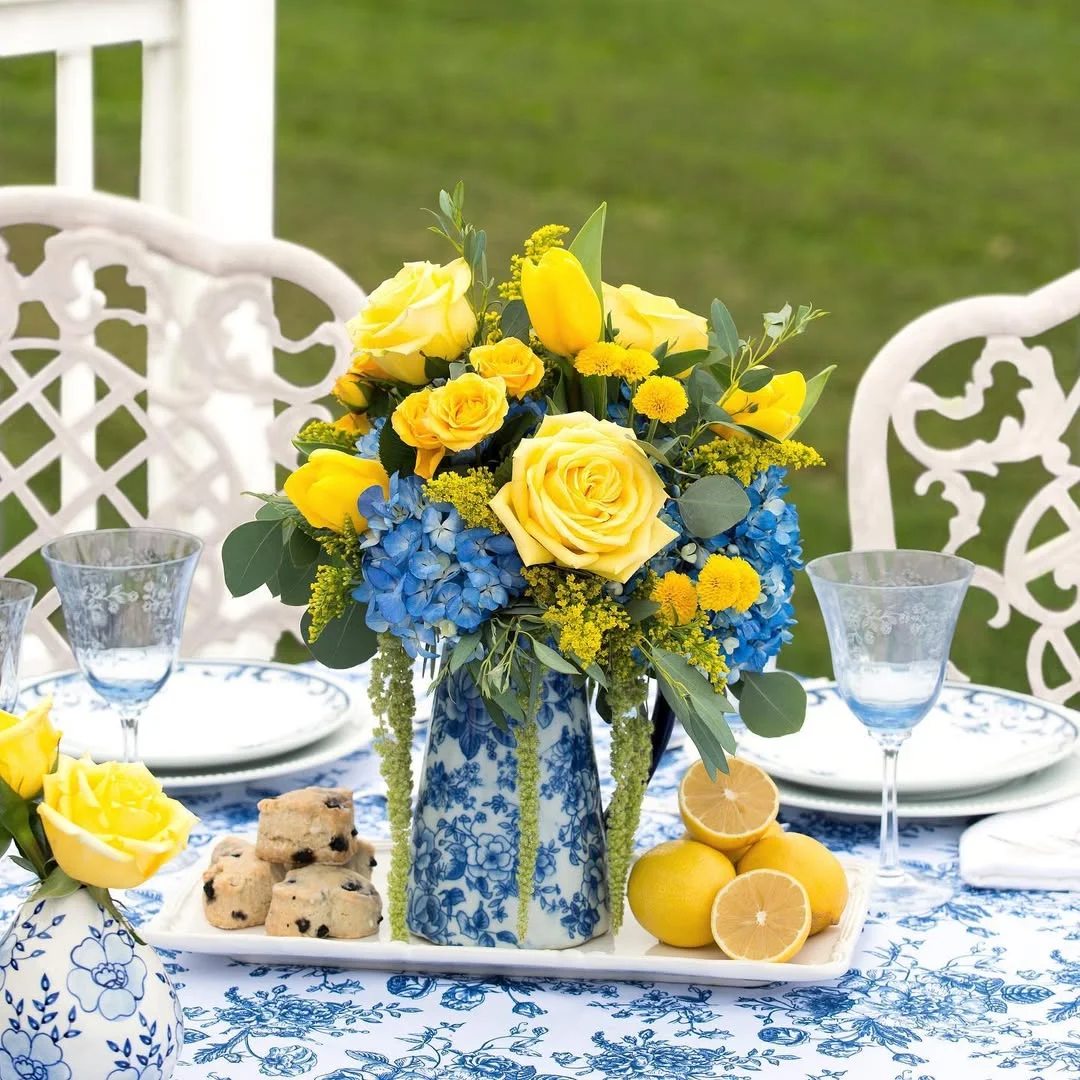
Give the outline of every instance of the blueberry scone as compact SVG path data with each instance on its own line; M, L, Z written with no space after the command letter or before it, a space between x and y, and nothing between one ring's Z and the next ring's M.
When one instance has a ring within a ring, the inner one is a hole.
M267 935L349 939L362 938L375 933L382 918L382 901L369 880L347 867L315 864L290 870L283 879L273 887L271 903L265 926Z
M370 880L372 876L372 870L377 864L373 845L369 842L354 835L351 838L350 855L344 866L358 873L366 879Z
M235 837L227 837L218 843L212 851L210 865L203 875L203 902L206 918L210 924L223 929L237 929L262 925L270 907L273 884L284 876L284 869L258 859L252 843Z
M354 855L355 832L352 795L348 789L309 787L289 792L275 798L262 799L258 804L259 818L256 851L259 858L288 867L306 866L314 863L343 865Z

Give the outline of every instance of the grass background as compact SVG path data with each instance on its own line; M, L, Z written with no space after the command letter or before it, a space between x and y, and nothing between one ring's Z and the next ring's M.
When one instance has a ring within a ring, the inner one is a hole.
M825 399L803 432L829 459L829 470L795 477L808 557L849 546L844 469L846 426L854 387L871 356L905 321L938 304L972 293L1026 291L1076 267L1080 250L1080 141L1075 137L1080 27L1073 0L911 0L901 5L866 5L853 0L816 0L765 6L653 0L555 0L528 7L481 1L278 0L277 234L320 250L370 288L406 259L446 256L418 210L460 177L466 183L470 216L488 229L496 259L505 259L534 226L553 220L577 226L602 198L610 202L605 260L608 281L631 281L703 312L718 294L744 330L754 329L761 311L811 300L833 313L783 353L780 367L839 365ZM52 59L33 57L0 62L0 184L48 182L52 179ZM97 184L107 190L134 195L137 182L139 55L134 46L97 53ZM984 594L971 595L953 656L976 678L1022 687L1028 625L1015 616L1001 634L982 627L993 606ZM1033 461L974 481L989 497L982 539L964 550L998 568L1011 520L1047 477ZM913 496L914 468L898 461L893 472L901 545L938 547L946 536L947 512L935 495ZM925 429L945 445L993 435L1002 415L1019 415L1016 372L999 365L987 412L977 421ZM799 628L784 665L811 673L829 672L828 652L809 586L798 589ZM960 349L931 363L926 379L941 391L960 392L973 349ZM1060 379L1070 386L1079 370L1076 334L1068 327L1051 337ZM37 436L29 423L0 433L22 455ZM1063 606L1073 597L1042 581L1040 596ZM1042 537L1064 530L1059 521L1043 523ZM6 508L6 528L17 528L14 509Z

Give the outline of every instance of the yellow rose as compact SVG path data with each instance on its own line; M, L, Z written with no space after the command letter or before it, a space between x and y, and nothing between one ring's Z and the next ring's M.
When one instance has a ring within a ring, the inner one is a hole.
M186 846L190 830L198 819L179 802L166 796L159 781L140 763L95 763L85 756L81 761L60 754L56 772L45 777L43 801L37 809L54 856L60 867L72 878L87 885L108 888L130 888L139 886Z
M678 534L657 517L668 497L661 481L630 430L583 412L545 417L535 436L521 440L514 454L511 479L489 504L512 536L522 561L528 566L552 562L623 582Z
M351 435L361 436L367 434L371 431L371 423L366 414L360 413L346 413L331 425L336 429Z
M369 296L367 305L346 325L351 339L368 374L374 364L388 378L417 385L426 382L424 356L454 360L461 356L475 334L477 321L467 296L473 279L467 263L460 258L444 266L427 262L406 263L394 277L383 282Z
M616 332L616 341L625 347L644 349L650 353L666 342L671 353L708 348L708 336L706 319L680 307L673 298L654 295L636 286L628 284L616 287L603 283L605 313L610 317Z
M474 347L469 354L470 365L484 378L499 376L503 378L508 393L519 399L538 386L543 379L545 372L542 360L523 342L517 338L507 337L494 344Z
M370 383L363 381L361 373L350 371L336 380L332 389L332 393L340 402L351 410L358 412L365 412L370 403L372 389Z
M469 449L500 428L508 410L506 384L501 377L484 378L477 374L469 372L432 391L428 406L427 424L429 429L450 452L457 452Z
M431 479L446 453L446 448L428 426L429 405L434 390L424 389L407 396L396 408L391 417L392 427L404 443L417 449L417 457L414 472L425 479Z
M385 496L389 494L389 478L380 461L362 458L336 449L318 449L313 451L307 461L288 477L282 490L312 526L343 532L346 519L351 519L357 533L366 529L366 520L359 512L356 501L364 491L373 486L381 486Z
M60 734L50 722L51 697L32 708L21 718L0 710L0 776L22 799L31 799L41 791L43 776L51 770L56 759Z
M760 390L750 393L737 389L728 394L722 405L735 423L756 429L783 440L799 425L799 412L806 399L806 382L801 372L794 371L775 376ZM719 434L740 434L720 423L711 427Z
M522 264L521 291L534 332L548 351L561 356L572 356L600 338L603 320L600 302L579 260L566 249L552 248L545 252L538 263L526 258Z

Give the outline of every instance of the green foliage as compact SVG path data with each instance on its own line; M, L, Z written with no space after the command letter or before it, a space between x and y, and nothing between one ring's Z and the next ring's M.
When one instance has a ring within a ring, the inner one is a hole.
M83 887L81 883L70 876L58 866L55 866L34 891L30 899L34 901L52 898L56 899L69 896Z
M249 594L270 581L276 573L284 551L283 518L272 518L268 520L258 519L243 523L232 530L222 545L222 559L225 582L232 595L237 597Z
M807 381L805 402L799 412L799 419L789 438L800 428L817 404L830 376L836 368L836 365L830 365Z
M310 639L312 616L306 610L300 622L301 639L307 644L311 654L314 658L328 667L336 669L345 669L357 666L372 658L378 648L377 635L365 624L366 605L358 602L353 602L347 606L343 615L328 621L313 643Z
M745 489L733 477L722 475L701 477L688 486L677 501L686 526L691 535L701 538L709 538L725 532L744 519L750 508L750 502Z
M726 357L733 361L739 354L741 343L734 321L725 305L718 299L714 299L711 304L709 321L710 332L710 343L719 357Z
M568 249L580 262L603 308L602 277L602 250L607 206L606 202L600 205L584 223Z
M417 450L405 444L394 429L392 423L387 421L382 428L379 439L378 449L380 461L388 474L398 473L402 476L412 475L415 470Z
M523 301L519 299L512 299L505 304L501 313L499 326L503 337L514 337L528 344L531 326L527 310Z
M749 730L762 737L779 737L800 730L804 721L806 708L806 692L800 681L788 672L777 671L761 673L743 670L738 683L733 684L732 690L738 694L740 718Z

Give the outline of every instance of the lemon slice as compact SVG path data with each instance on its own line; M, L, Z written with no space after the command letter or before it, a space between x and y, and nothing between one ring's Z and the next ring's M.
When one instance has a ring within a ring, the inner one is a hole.
M738 876L720 890L714 901L711 915L712 931L715 942L728 957L737 960L779 963L792 959L807 941L811 925L811 908L806 890L792 875L772 870L753 870Z
M753 843L762 837L776 817L779 809L779 791L769 776L757 766L732 756L728 761L730 774L717 773L715 781L710 779L703 763L699 760L687 770L679 785L679 809L687 832L695 839L723 851L738 849Z

